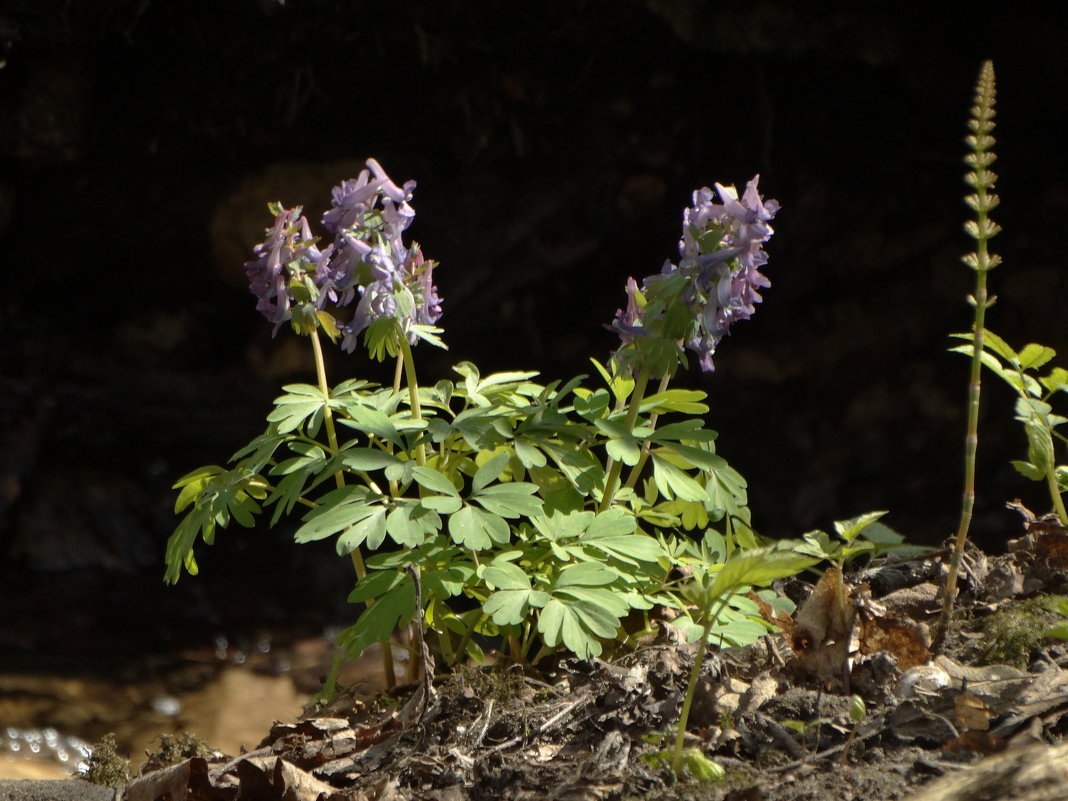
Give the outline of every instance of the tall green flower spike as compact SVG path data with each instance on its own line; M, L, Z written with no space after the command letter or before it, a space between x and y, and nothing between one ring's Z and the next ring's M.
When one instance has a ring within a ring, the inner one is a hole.
M968 535L975 500L975 464L978 439L977 433L981 383L981 359L985 326L985 312L996 300L987 293L987 273L1001 262L1000 257L988 251L988 241L1001 230L999 225L989 218L989 213L999 204L999 197L992 191L998 176L989 168L997 158L991 149L996 142L993 136L996 94L993 61L987 61L982 64L976 88L975 101L968 124L970 134L964 139L970 150L964 160L970 169L965 175L965 181L974 191L965 197L965 202L975 213L975 219L965 222L965 230L976 242L976 249L961 259L976 273L976 290L967 300L975 309L972 336L973 345L968 400L967 432L965 442L965 465L961 515L943 595L943 604L934 639L934 650L940 649L952 611L961 559Z

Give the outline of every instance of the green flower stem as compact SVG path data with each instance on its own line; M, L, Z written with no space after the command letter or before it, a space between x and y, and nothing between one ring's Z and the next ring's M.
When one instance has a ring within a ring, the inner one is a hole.
M672 769L676 776L681 775L684 749L683 747L686 729L705 655L708 649L708 641L713 627L719 615L726 606L730 597L725 597L720 602L715 612L709 615L705 621L697 652L691 672L678 724L672 758Z
M331 409L329 404L330 392L326 377L325 362L317 328L310 332L319 387L326 401L323 417L329 445L333 454L339 453L339 447ZM387 686L391 688L396 686L396 680L391 643L386 640L381 643L382 663ZM362 579L368 574L358 546L349 553L358 580ZM335 480L339 489L345 485L343 472L339 469L335 474Z
M399 392L404 371L405 358L403 352L399 352L396 359L393 387L394 393Z
M396 358L393 385L393 390L394 394L399 393L404 370L404 364L405 360L402 352L398 352ZM389 480L388 484L391 497L397 498L400 493L400 488L397 480ZM385 443L384 447L386 452L392 455L394 451L392 443Z
M628 433L632 432L635 427L640 407L648 384L649 374L646 369L640 369L636 377L629 404L625 427ZM623 467L623 463L610 460L610 466L605 484L605 491L597 511L602 512L609 508L614 497Z
M331 409L329 404L330 392L326 377L325 363L322 348L317 329L312 329L309 334L312 345L319 388L326 402L323 409L324 425L327 433L327 437L331 452L335 455L339 453L339 447ZM345 486L344 476L339 468L335 474L335 480L338 488Z
M311 340L319 388L326 402L323 408L323 419L331 452L335 455L339 453L339 448L336 431L331 409L329 404L330 392L326 377L325 362L322 348L317 329L312 329L309 335ZM358 547L350 553L353 565L358 578L363 579L366 574L366 568ZM335 474L335 479L338 489L345 486L344 475L340 467Z
M420 398L412 351L406 336L402 332L400 338L401 350L400 354L404 363L403 367L408 387L410 405L413 416L417 421L422 419ZM416 449L415 456L418 466L425 466L426 462L425 450L421 441Z
M415 420L422 420L421 407L417 377L414 362L414 357L406 335L401 331L399 336L400 346L399 356L403 362L403 369L408 386L410 409ZM417 465L426 466L426 458L424 446L421 441L416 447L415 456ZM421 659L422 651L411 660L410 670L414 671ZM428 676L433 670L431 665L421 665ZM417 564L412 567L416 573L416 579L418 582L420 569ZM425 613L422 608L417 608L414 613L421 616ZM395 381L395 387L399 387L396 376ZM398 364L398 374L401 368Z
M521 649L521 662L526 659L526 655L530 653L530 650L539 634L537 626L528 621L525 627L525 634ZM546 649L543 645L536 657L530 664L537 662L546 653Z
M645 441L641 449L641 453L638 461L631 471L624 486L628 489L633 489L637 482L648 460L651 450L651 442ZM670 381L670 376L666 374L661 378L657 393L660 394L666 392ZM655 412L650 416L649 427L655 429L659 416L659 412Z

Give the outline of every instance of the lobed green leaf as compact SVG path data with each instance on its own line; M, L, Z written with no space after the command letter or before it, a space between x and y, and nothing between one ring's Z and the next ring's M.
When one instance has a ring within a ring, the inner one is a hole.
M363 448L357 447L345 450L341 455L341 461L344 466L355 471L371 471L385 468L389 466L401 464L402 460L391 454L376 448Z
M496 454L479 467L472 479L472 490L475 495L485 487L497 479L507 466L509 459L509 454L505 452Z
M377 550L384 540L387 532L387 508L380 505L373 508L370 514L360 519L345 530L338 539L336 543L337 553L341 556L347 555L365 543L368 549Z
M708 592L711 598L718 599L751 585L765 585L777 579L795 575L815 564L817 560L810 556L797 552L790 543L783 543L773 546L734 552L727 560L717 574Z
M707 393L697 390L671 389L664 392L658 393L645 397L640 407L640 412L647 413L653 411L703 415L709 411L709 407L702 401L707 397Z
M367 518L380 508L380 496L361 486L350 486L329 493L323 498L319 507L314 509L305 516L303 525L294 533L295 542L301 543L319 540L335 535Z
M850 543L869 526L887 514L887 511L874 511L846 520L834 522L834 529L845 541Z
M348 414L354 427L368 435L390 443L399 448L403 448L404 444L402 437L394 424L386 414L380 410L354 404L347 407ZM343 418L341 422L347 422Z
M538 490L538 485L526 482L512 482L486 487L470 498L492 514L507 518L538 515L542 509L542 500L534 495Z
M510 538L510 530L506 521L497 515L468 505L464 506L450 516L448 525L449 533L454 542L470 550L476 551L489 549L495 543L499 545L507 545Z
M284 434L299 429L310 417L309 430L317 424L313 416L322 414L322 410L327 401L318 387L304 384L294 384L282 388L288 393L275 399L276 407L266 416L269 422L276 423L278 432Z
M654 480L661 494L668 499L678 498L682 500L701 501L707 499L708 495L704 487L661 455L653 453L652 460L654 471Z
M575 587L559 595L555 593L542 610L538 620L538 630L547 646L554 647L561 643L577 656L584 659L600 655L602 648L600 640L614 638L626 608L611 591Z
M593 562L580 562L576 564L567 565L562 569L553 583L554 591L563 588L603 586L616 581L616 574L601 563Z
M371 644L388 640L396 628L410 620L416 612L414 583L408 573L399 571L380 574L388 577L384 580L377 578L377 574L370 574L362 581L373 581L372 588L380 591L373 595L368 588L361 589L360 583L350 596L350 603L359 599L373 601L361 614L354 625L339 635L339 643L345 650L350 659L355 659Z
M528 469L545 466L547 462L546 455L526 438L517 438L514 441L514 448L516 456L524 468Z
M432 509L419 502L401 498L386 517L386 532L392 540L403 547L414 548L421 546L427 538L435 534L441 529L442 523L440 516Z
M1056 356L1056 351L1052 348L1042 345L1034 343L1029 343L1022 349L1018 355L1020 368L1024 370L1037 369L1043 366Z
M453 497L459 498L459 493L451 481L443 474L432 468L417 465L412 471L413 478L419 485L432 492Z
M1048 375L1039 379L1042 385L1050 392L1068 392L1068 370L1060 367L1053 367Z

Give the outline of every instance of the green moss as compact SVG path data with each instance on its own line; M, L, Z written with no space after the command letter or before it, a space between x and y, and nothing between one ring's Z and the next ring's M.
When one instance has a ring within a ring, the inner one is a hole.
M790 755L779 749L771 747L764 747L759 752L753 763L755 767L765 769L779 767L790 763L794 760Z
M1061 621L1061 616L1051 610L1058 601L1065 601L1065 596L1040 595L1023 601L1007 603L980 623L984 636L978 647L976 661L980 664L1007 664L1023 669L1028 667L1035 651L1048 641L1046 634L1051 627Z
M148 758L142 770L143 773L177 764L194 757L207 757L211 755L212 750L206 741L191 733L182 732L176 735L160 734L157 738L160 744L157 750L148 754Z
M487 667L461 665L456 667L446 683L452 689L461 692L468 687L476 696L484 700L491 699L505 706L526 691L526 683L522 673L515 669L503 669L497 666Z
M114 733L108 733L97 743L92 746L92 754L88 760L88 769L85 779L94 784L111 787L116 787L126 784L130 776L130 761L118 754L116 737Z

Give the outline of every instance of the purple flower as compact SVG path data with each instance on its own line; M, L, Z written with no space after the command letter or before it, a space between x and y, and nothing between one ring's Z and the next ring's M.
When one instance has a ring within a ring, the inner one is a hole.
M412 317L414 323L425 325L435 325L442 315L442 301L433 282L433 269L437 263L433 261L424 259L421 249L414 245L411 254L411 279L409 283L416 301L416 305Z
M407 227L415 213L407 203L416 187L415 181L408 181L400 188L391 180L376 160L368 159L366 163L369 169L364 169L356 179L344 181L332 190L333 208L324 214L322 222L331 233L338 234L341 229L358 229L366 227L368 219L373 213L381 197L388 216L405 220L398 233Z
M701 310L702 322L692 343L686 344L701 357L703 370L712 370L711 355L722 338L737 320L750 318L761 300L757 289L771 286L771 282L758 270L769 262L763 246L775 231L768 223L779 209L779 204L770 199L766 204L757 191L758 175L749 182L740 201L734 187L715 186L723 205L712 207L708 222L722 231L719 249L706 255L696 254L697 278L692 285L691 308ZM685 255L680 267L686 263L686 233L678 248Z
M641 361L642 344L632 344L641 337L682 341L686 348L695 353L703 370L714 370L712 357L719 343L734 322L749 318L762 298L757 290L771 286L760 270L768 261L762 245L774 234L769 223L780 207L775 200L764 201L758 192L758 175L747 184L745 192L739 200L736 189L716 184L715 194L707 186L694 191L692 206L684 210L679 264L667 262L659 274L645 278L641 293L646 296L644 307L635 303L637 284L631 279L627 282L628 306L626 311L618 310L612 328L620 334L623 343L615 358ZM689 311L689 316L677 314L680 305ZM655 367L659 371L665 367L661 360Z
M275 333L282 322L291 319L293 305L303 301L317 302L319 297L297 298L294 293L294 283L300 285L305 276L314 274L320 264L329 260L333 247L320 251L299 206L292 209L278 208L275 221L264 242L253 249L257 259L245 263L245 268L250 284L250 291L258 297L257 309L275 324Z
M329 302L341 308L359 298L352 321L340 328L344 335L342 347L351 352L356 346L359 334L379 319L394 318L413 345L419 337L413 326L433 326L441 316L441 300L431 278L435 263L425 259L417 244L407 245L402 237L416 215L409 202L416 185L413 180L398 186L374 159L367 159L366 168L354 179L343 181L332 190L332 207L322 217L323 226L335 237L330 245L319 251L299 207L291 210L277 209L275 224L264 242L253 250L257 258L245 264L251 290L259 299L257 308L278 326L289 319L297 329L317 325L317 313Z
M358 288L360 298L353 319L343 330L342 348L350 352L355 349L360 333L382 318L391 317L397 320L413 345L418 339L411 326L432 326L441 317L441 300L432 281L434 262L426 260L417 245L404 243L403 234L414 219L415 212L409 202L416 185L412 180L398 187L375 160L369 158L366 169L354 180L344 182L333 190L334 207L324 215L323 224L338 236L339 244L331 266L335 291L343 291L342 299L349 300Z
M628 301L626 310L617 310L615 319L610 328L618 333L624 345L645 334L642 323L642 314L643 308L639 303L637 298L639 291L637 282L630 276L627 281L626 290Z
M412 330L412 325L433 326L442 316L441 300L433 283L432 272L437 263L425 259L418 245L404 251L403 261L399 263L386 256L371 266L371 275L376 279L361 287L361 298L352 321L343 328L342 348L350 353L357 347L359 334L381 318L392 317L399 321L410 343L415 344L419 338Z

